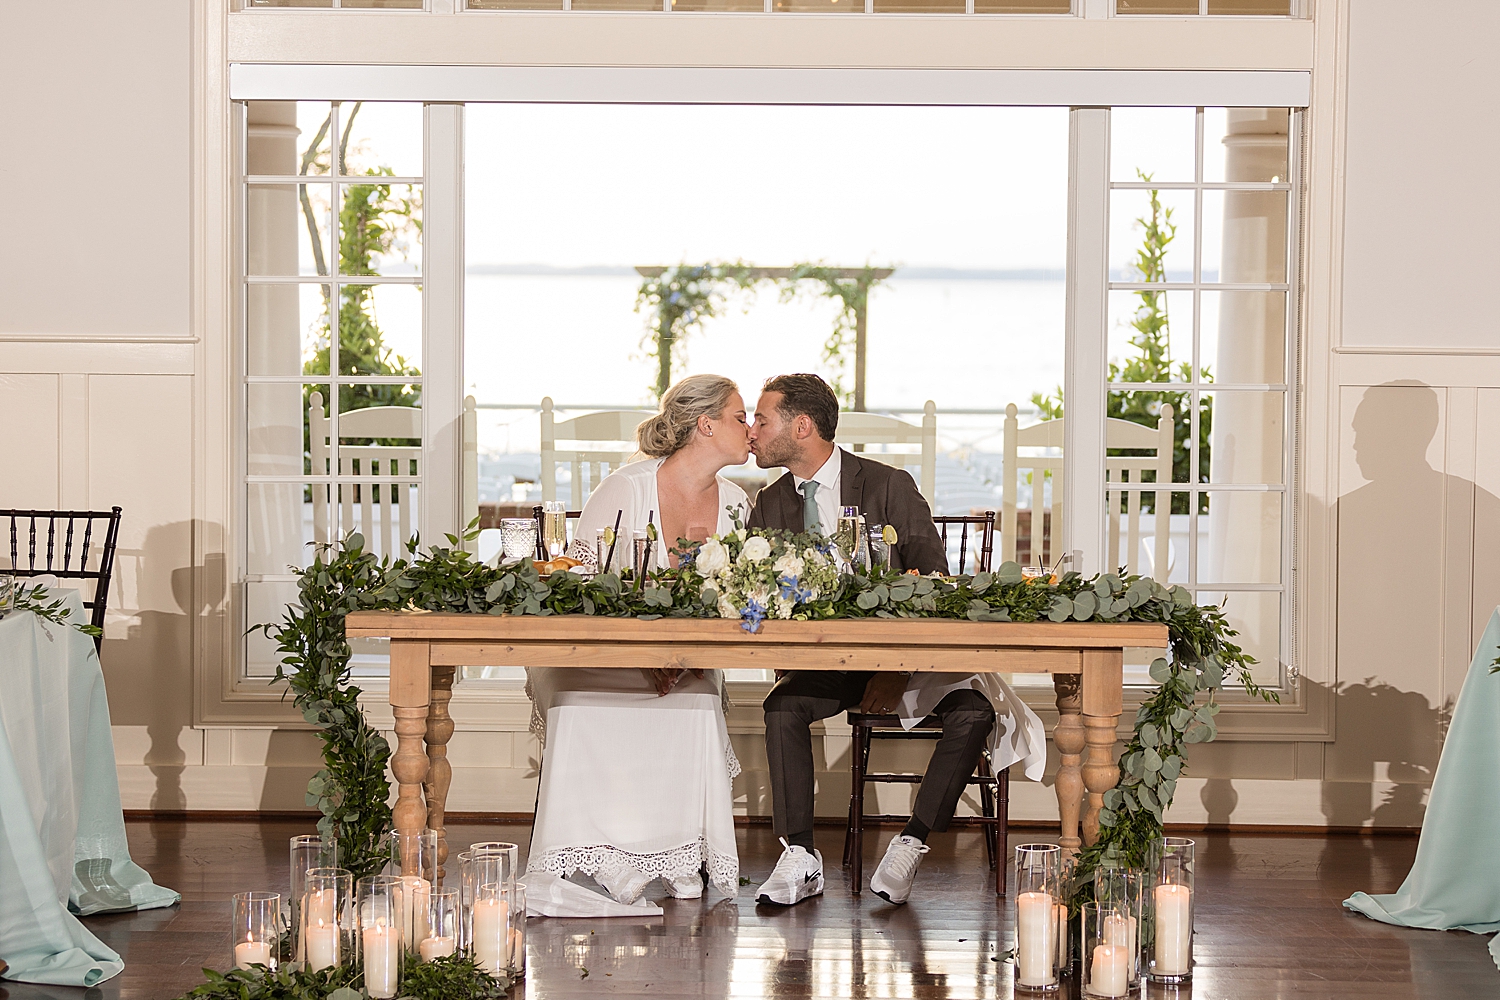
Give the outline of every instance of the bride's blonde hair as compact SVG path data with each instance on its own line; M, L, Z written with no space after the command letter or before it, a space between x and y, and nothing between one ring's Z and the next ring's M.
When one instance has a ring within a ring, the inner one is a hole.
M722 416L732 394L738 391L736 383L722 376L704 374L685 377L671 386L661 400L659 412L639 425L636 434L640 451L651 458L668 457L687 445L696 429L700 417L706 415L716 420Z

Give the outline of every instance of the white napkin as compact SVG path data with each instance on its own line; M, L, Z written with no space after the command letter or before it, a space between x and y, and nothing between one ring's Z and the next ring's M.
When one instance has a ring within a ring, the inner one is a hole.
M527 893L527 917L649 917L662 916L664 912L661 907L643 899L632 905L621 904L607 896L571 882L553 873L530 871L524 877Z

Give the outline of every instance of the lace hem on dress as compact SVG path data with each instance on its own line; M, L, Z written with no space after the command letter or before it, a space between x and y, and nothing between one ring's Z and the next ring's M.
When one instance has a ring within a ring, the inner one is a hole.
M565 848L550 851L529 859L527 870L551 873L565 878L579 870L592 877L599 872L606 858L617 859L654 878L676 878L693 875L706 868L711 884L731 895L738 891L739 866L737 857L720 853L709 847L705 838L701 837L694 843L686 844L669 851L644 855L629 853L608 845Z

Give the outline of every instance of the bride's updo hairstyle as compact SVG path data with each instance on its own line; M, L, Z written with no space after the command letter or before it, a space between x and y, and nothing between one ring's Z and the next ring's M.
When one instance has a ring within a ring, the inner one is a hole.
M639 425L636 434L640 451L651 458L666 458L687 445L697 428L699 417L706 415L716 420L722 416L732 394L738 391L736 383L722 376L703 374L685 377L671 386L661 400L659 412Z

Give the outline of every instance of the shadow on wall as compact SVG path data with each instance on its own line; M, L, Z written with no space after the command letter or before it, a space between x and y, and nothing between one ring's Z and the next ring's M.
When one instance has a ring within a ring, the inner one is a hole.
M193 727L193 618L222 614L227 587L223 554L210 554L202 566L193 566L195 522L178 522L150 527L134 562L134 575L128 585L117 577L121 594L133 588L137 610L124 639L105 639L101 659L109 695L112 723L117 726L145 728L151 743L144 759L156 779L150 807L155 810L180 810L188 807L180 780L187 761L180 737Z
M1484 577L1466 581L1461 595L1451 583L1452 567L1500 558L1492 533L1500 521L1500 499L1469 480L1433 469L1427 457L1440 426L1443 402L1431 386L1403 381L1366 388L1351 418L1354 461L1365 484L1341 496L1335 512L1338 536L1338 674L1363 680L1338 682L1331 689L1335 707L1335 740L1325 752L1323 811L1330 825L1418 826L1425 811L1424 799L1438 762L1457 687L1450 676L1445 684L1445 661L1467 663L1472 645L1460 651L1443 648L1448 626L1458 615L1467 625L1468 643L1474 642L1485 621L1474 622L1476 606L1492 607L1500 595ZM1377 779L1399 783L1377 804L1360 785Z

